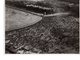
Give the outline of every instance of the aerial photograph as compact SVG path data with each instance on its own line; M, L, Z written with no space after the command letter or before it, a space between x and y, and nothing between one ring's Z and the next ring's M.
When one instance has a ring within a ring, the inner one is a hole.
M79 54L79 0L5 0L5 54Z

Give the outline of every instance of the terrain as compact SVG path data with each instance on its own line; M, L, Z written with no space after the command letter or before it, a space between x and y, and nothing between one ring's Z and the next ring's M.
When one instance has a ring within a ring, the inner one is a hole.
M34 53L39 54L47 54L62 53L66 54L67 52L67 54L74 53L76 54L79 53L79 6L78 6L79 4L78 3L74 3L73 0L70 0L66 2L66 0L44 0L47 2L51 3L54 8L54 11L59 12L64 12L68 11L72 14L68 15L58 16L42 18L42 20L32 25L23 27L23 28L11 30L12 31L5 31L5 53L10 54L36 54Z

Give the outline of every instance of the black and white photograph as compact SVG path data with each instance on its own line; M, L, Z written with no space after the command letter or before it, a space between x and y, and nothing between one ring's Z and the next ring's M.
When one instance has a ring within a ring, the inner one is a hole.
M79 0L5 0L5 54L79 54Z

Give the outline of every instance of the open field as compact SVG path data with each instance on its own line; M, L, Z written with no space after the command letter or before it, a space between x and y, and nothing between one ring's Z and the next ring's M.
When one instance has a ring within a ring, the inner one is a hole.
M28 13L23 12L18 10L7 7L6 10L6 31L17 29L28 26L34 24L42 19L42 17L38 16Z

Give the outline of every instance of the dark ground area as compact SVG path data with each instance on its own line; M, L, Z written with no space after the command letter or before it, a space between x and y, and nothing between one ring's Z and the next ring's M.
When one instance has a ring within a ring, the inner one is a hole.
M76 14L72 14L67 16L62 16L50 17L44 18L39 22L35 24L24 28L11 31L5 32L6 34L5 48L6 48L5 52L8 53L14 53L12 54L17 53L27 54L36 53L40 53L45 54L45 53L49 54L58 53L79 53L79 17L78 13L74 13ZM65 12L65 10L69 11L65 8L67 7L63 8L63 7L67 5L63 5L61 1L61 4L59 0L59 4L58 2L55 3L58 3L53 5L57 6L56 9L57 9L56 11L60 12L64 10ZM72 9L73 8L73 10L69 10L71 12L75 11L79 12L78 9L79 8L75 9L76 7L72 8L74 7L70 8ZM76 6L75 4L74 6Z
M52 11L54 10L52 9L47 10L49 9L42 9L37 7L33 7L36 6L34 5L44 7L51 8L51 5L47 3L39 2L36 3L32 2L34 3L33 6L26 6L27 4L30 5L32 3L30 2L26 2L26 3L25 5L24 1L17 1L11 2L13 1L7 1L6 4L10 6L16 7L20 9L28 10L34 12L42 14L45 14L46 11L46 14L51 14L56 12Z

